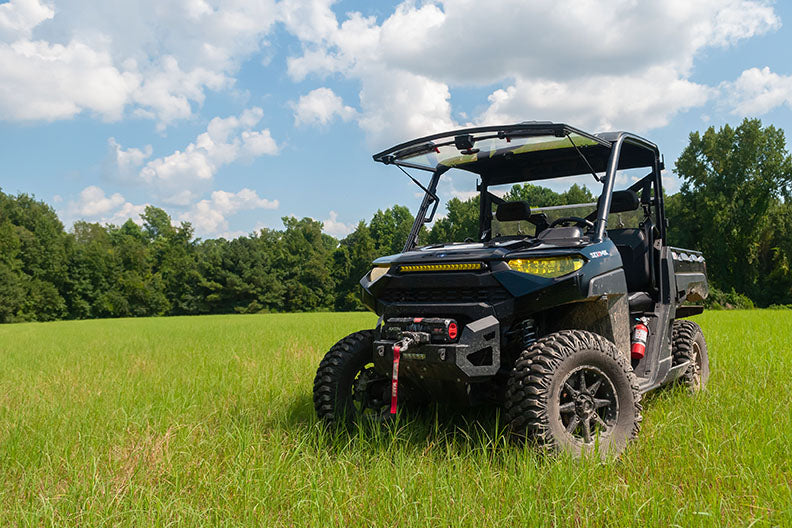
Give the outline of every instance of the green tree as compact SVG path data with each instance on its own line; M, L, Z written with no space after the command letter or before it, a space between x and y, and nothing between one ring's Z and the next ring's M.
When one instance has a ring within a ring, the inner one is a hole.
M528 183L522 184L515 184L502 198L507 201L526 201L532 206L549 206L564 205L560 195L551 189L537 185Z
M322 233L323 223L309 218L297 219L293 217L282 217L285 229L276 248L275 261L276 268L281 275L281 281L284 288L283 303L281 309L287 311L304 311L327 310L333 307L335 299L335 284L331 274L332 264L332 254L337 244L334 238Z
M597 199L585 185L581 186L576 183L560 195L562 204L566 205L595 202Z
M141 217L143 221L143 231L148 238L153 264L151 277L132 274L128 277L128 286L135 295L148 309L161 311L157 315L166 313L175 314L197 313L199 302L196 290L202 282L195 261L192 226L186 222L174 227L168 214L161 209L148 205ZM138 296L146 291L146 286L154 297L150 299Z
M426 243L431 244L449 242L461 242L468 239L478 241L480 197L478 195L464 201L454 197L446 203L447 215L435 221L426 238Z
M773 258L779 266L789 258L789 254L782 254L774 233L766 230L775 231L771 215L788 213L788 208L781 208L782 199L789 197L792 174L792 160L787 151L783 130L771 126L763 127L759 119L746 119L736 128L726 125L717 130L712 126L703 133L691 133L689 143L675 164L675 171L683 181L678 203L672 204L676 217L672 217L670 238L682 246L700 248L708 259L710 278L716 286L725 291L731 289L755 299L767 302L781 295L788 300L790 291L769 293L768 270L774 269ZM774 254L767 245L779 248Z
M333 255L333 275L336 283L335 304L335 309L339 311L358 310L363 308L359 298L359 281L370 269L373 261L377 256L370 232L364 221L360 221L353 232L340 242Z
M282 233L268 229L263 229L256 234L229 241L222 239L204 241L198 248L197 259L201 278L200 289L200 296L202 300L201 313L231 313L235 312L250 313L282 310L285 288L274 260Z
M74 223L70 256L67 298L70 317L81 319L102 316L117 316L126 314L100 308L97 303L98 299L117 287L122 269L122 264L108 230L100 224L81 221Z
M393 207L385 210L386 211L379 210L375 213L369 225L370 233L374 243L376 254L381 255L392 254L401 252L414 222L414 218L407 207L399 205L394 205Z
M0 245L3 255L0 259L0 275L9 281L0 298L9 304L0 310L1 321L24 320L35 320L44 321L58 319L66 315L66 304L63 295L67 287L68 255L69 243L62 224L51 207L25 194L12 197L0 192L0 235L3 239Z
M529 183L515 184L504 196L505 201L527 201L531 207L544 207L594 202L597 199L585 185L581 186L576 183L562 193L558 193L548 188Z

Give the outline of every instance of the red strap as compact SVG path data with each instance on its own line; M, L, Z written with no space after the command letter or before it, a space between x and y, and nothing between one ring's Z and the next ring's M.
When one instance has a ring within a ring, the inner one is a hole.
M392 382L391 401L390 414L395 415L397 410L398 384L398 375L400 356L401 346L397 345L393 347L393 359Z

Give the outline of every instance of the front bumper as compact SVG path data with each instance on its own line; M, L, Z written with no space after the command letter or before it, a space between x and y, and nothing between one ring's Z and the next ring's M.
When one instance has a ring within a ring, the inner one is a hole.
M400 368L400 375L418 382L423 378L461 382L469 382L482 381L491 377L500 369L501 357L501 340L500 323L496 317L489 315L473 321L465 325L458 340L452 343L412 343L401 353ZM379 339L374 342L374 363L376 371L390 376L393 360L393 346L400 340L396 339Z

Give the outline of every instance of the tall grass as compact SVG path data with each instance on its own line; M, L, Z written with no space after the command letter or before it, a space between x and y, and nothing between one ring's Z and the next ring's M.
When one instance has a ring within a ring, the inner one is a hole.
M407 416L389 429L362 426L350 433L328 431L316 423L311 398L313 376L320 357L331 344L349 332L376 324L369 314L312 314L135 319L12 325L0 328L0 526L33 525L88 526L240 525L269 526L792 526L792 355L790 351L791 311L710 312L698 318L709 343L712 374L707 392L692 398L677 390L656 394L646 400L642 433L619 460L548 458L506 441L496 412L433 409Z

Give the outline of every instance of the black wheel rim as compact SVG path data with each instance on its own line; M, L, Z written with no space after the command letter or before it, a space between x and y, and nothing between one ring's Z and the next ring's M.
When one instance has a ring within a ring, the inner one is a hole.
M610 434L616 425L618 418L618 401L615 388L609 377L601 370L593 366L581 366L571 371L563 380L559 394L559 412L561 422L567 433L576 440L585 444L593 443L597 437L601 438Z
M377 416L383 413L388 402L385 397L385 390L387 386L388 379L374 371L373 364L369 363L361 368L356 375L351 388L351 404L355 415L362 416Z

